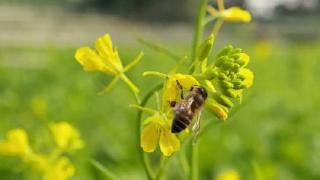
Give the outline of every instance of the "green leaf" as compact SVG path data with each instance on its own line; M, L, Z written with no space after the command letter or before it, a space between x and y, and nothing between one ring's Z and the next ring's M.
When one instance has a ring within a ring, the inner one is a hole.
M113 180L117 180L120 179L106 167L99 162L93 159L89 159L90 164L92 165L103 174L107 177L107 179Z

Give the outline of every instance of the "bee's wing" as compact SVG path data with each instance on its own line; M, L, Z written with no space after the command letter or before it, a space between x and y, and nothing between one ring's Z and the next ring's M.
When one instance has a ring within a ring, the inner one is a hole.
M191 106L194 101L194 97L192 96L191 96L187 99L186 103L187 101L187 109L191 109Z
M201 112L197 113L196 117L192 126L193 138L193 143L196 143L200 132L200 126Z

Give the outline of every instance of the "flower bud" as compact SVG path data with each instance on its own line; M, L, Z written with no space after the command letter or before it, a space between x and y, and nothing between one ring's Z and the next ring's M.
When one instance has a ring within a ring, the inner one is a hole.
M221 71L218 75L218 77L220 80L224 80L228 78L226 74L222 72Z
M229 108L233 107L234 104L233 103L228 97L221 94L215 93L213 96L216 101L220 104L224 106Z
M218 58L222 56L224 56L228 54L229 54L229 51L230 53L233 48L233 46L231 45L229 45L227 46L220 51L217 55Z
M206 101L206 106L214 113L216 117L224 121L227 119L228 115L228 109L223 107L224 106L219 105L216 101L210 98Z
M224 94L229 97L234 98L240 98L242 95L242 90L232 89L228 89L222 92L224 93Z
M249 62L250 58L246 53L240 53L240 55L239 59L236 60L236 63L240 65L241 67L245 67Z
M233 88L234 87L233 83L230 82L226 80L222 80L221 82L221 86L228 89L231 88Z
M199 60L201 62L208 57L211 52L214 42L215 39L214 34L211 34L201 45L199 49L198 61Z

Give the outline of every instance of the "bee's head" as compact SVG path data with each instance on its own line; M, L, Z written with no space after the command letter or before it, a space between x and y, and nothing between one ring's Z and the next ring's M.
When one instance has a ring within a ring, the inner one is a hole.
M200 96L201 94L203 98L206 99L208 95L206 89L203 87L201 86L196 88L196 92L200 94Z

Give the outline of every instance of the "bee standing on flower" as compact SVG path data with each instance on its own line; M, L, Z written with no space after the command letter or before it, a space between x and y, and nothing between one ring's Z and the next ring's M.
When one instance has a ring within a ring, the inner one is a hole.
M190 92L188 96L180 102L177 105L174 101L169 104L173 106L173 110L175 114L172 125L171 132L174 133L178 133L187 128L191 123L194 118L200 111L208 95L206 90L203 86L197 87L198 86L193 86L190 90ZM178 81L177 82L178 86L180 87L182 92L182 87ZM199 126L198 125L199 122L195 122L195 126ZM182 93L181 96L183 96Z

